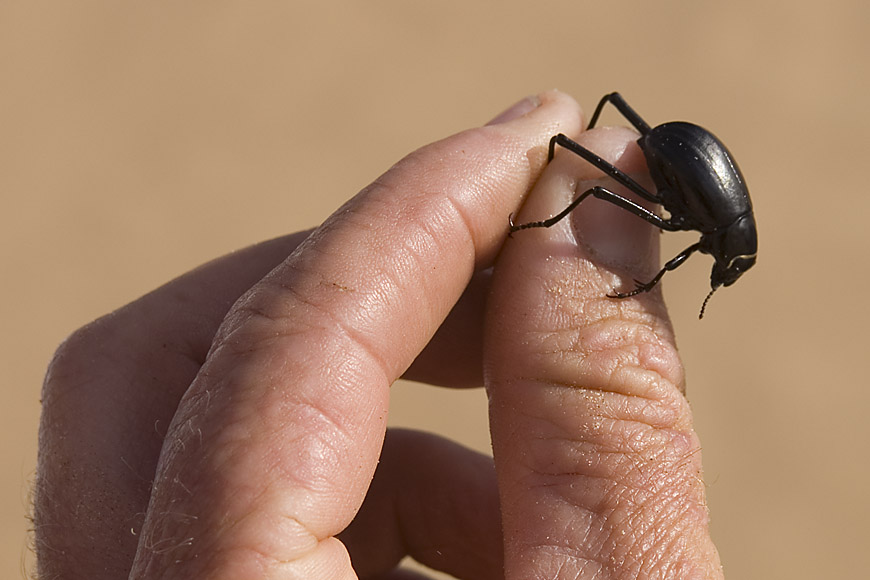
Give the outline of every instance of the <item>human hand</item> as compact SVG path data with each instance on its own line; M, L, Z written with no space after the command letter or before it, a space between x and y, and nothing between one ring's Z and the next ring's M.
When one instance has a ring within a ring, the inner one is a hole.
M492 285L487 272L506 239L507 220L544 169L548 137L557 132L580 133L580 108L563 94L547 93L537 109L529 99L489 126L457 135L414 152L341 208L317 230L272 241L210 263L77 332L59 349L46 378L35 514L40 574L46 578L353 578L348 551L359 577L405 578L407 573L391 570L407 549L419 560L463 578L718 577L718 563L707 533L699 459L669 326L658 293L618 303L603 297L628 267L657 268L654 236L640 220L588 204L578 215L598 215L620 233L608 240L606 230L584 222L586 244L574 244L568 224L515 235L502 250ZM485 367L498 479L488 459L428 434L392 431L384 442L389 386L399 376L446 386L479 385ZM522 214L546 215L571 192L573 176L589 171L559 155L545 174ZM640 168L628 132L597 130L579 137L627 153L620 162L630 170ZM504 572L500 512L504 519Z

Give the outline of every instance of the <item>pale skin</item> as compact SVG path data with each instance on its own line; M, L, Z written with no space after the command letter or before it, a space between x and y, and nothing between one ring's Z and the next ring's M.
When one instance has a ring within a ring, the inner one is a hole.
M646 223L598 200L583 203L574 216L549 229L525 230L507 238L509 213L520 222L554 215L586 181L601 175L571 155L561 154L545 170L547 142L554 133L564 132L636 175L645 170L630 130L604 128L582 133L582 111L570 97L553 91L522 101L486 125L424 147L401 161L316 228L217 259L76 332L59 349L46 376L35 511L39 572L45 579L284 579L420 578L394 567L404 554L463 579L721 579L718 557L709 536L699 453L671 328L658 291L618 302L604 295L658 270L657 232ZM450 387L487 386L495 461L427 433L386 429L390 384L400 377Z

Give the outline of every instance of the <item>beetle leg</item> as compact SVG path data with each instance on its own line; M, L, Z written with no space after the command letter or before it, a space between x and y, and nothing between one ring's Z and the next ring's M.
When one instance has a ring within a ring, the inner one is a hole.
M595 186L580 195L558 214L548 219L516 225L509 217L510 233L529 228L550 227L565 217L590 195L618 206L628 211L651 224L663 230L670 231L675 231L676 227L650 210L601 186Z
M630 297L644 292L648 292L657 285L666 272L674 270L685 262L692 254L700 249L700 241L690 246L666 263L653 279L648 282L644 283L635 280L635 289L626 293L619 292L614 289L613 294L608 294L608 297L621 299Z
M555 145L558 144L584 159L633 192L650 202L661 204L662 200L657 194L649 191L626 174L593 152L574 141L565 135L560 133L551 138L548 151L548 162L553 159L555 152Z
M650 131L650 126L632 109L618 92L614 92L604 96L599 102L586 129L590 129L594 127L601 112L605 104L608 102L612 103L617 109L641 134L645 134Z

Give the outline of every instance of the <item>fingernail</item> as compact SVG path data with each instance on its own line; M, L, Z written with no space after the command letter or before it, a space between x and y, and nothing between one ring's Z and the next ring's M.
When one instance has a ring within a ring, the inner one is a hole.
M584 201L581 208L571 214L572 226L579 243L583 244L591 257L605 266L636 269L651 264L657 264L658 256L656 240L659 230L622 208L604 200L593 198ZM624 189L615 187L612 182L602 180L580 181L577 186L577 196L597 185L603 185L613 192L623 196L631 197Z
M533 95L525 98L519 101L502 112L486 124L487 126L505 123L520 117L540 106L541 102L540 97Z

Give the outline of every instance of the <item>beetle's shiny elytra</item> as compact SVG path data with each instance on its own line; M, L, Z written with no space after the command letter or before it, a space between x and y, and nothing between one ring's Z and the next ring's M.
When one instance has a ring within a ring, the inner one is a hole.
M719 286L729 286L756 263L757 231L749 193L743 177L727 148L710 132L694 124L682 122L670 122L651 128L625 101L619 93L615 92L602 97L587 127L593 128L605 104L609 101L640 133L638 144L645 157L656 191L650 192L627 175L594 153L561 133L550 139L548 160L552 160L557 143L591 163L619 183L645 200L662 205L669 214L669 218L662 218L638 204L601 186L596 186L582 193L563 211L549 219L516 225L510 220L510 232L537 227L550 227L565 217L585 199L591 196L615 204L664 231L697 231L701 233L700 239L666 263L653 279L645 283L636 281L635 289L624 293L615 290L609 297L622 299L652 290L665 274L681 265L696 251L711 255L715 261L711 274L711 289L702 306L699 318L703 318L707 302Z

